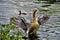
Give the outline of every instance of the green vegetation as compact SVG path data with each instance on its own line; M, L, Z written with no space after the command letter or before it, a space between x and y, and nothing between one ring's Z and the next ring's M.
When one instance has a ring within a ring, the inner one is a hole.
M22 31L18 31L16 34L14 31L13 35L11 35L9 34L10 30L15 29L13 28L18 28L16 27L18 26L13 24L15 20L10 20L10 24L0 24L0 40L22 40Z

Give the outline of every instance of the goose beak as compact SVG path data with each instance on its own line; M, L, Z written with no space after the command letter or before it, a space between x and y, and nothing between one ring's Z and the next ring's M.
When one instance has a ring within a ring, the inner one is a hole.
M34 13L38 10L35 9L31 11L33 12Z

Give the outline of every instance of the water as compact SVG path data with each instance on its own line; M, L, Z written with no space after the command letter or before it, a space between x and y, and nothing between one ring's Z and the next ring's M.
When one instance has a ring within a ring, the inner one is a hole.
M29 20L31 20L31 10L35 8L39 8L46 3L33 3L37 1L35 0L0 0L0 23L7 24L8 24L11 16L18 16L19 12L17 11L22 10L22 12L25 12L29 13L25 16L24 17ZM51 15L50 19L44 24L40 26L40 27L37 33L39 37L38 39L41 40L60 40L60 8L59 4L51 4L51 6L50 7L46 7L50 9L51 10L47 12L45 11L39 11L40 9L38 11L38 14L36 15L37 17L42 15L45 14Z

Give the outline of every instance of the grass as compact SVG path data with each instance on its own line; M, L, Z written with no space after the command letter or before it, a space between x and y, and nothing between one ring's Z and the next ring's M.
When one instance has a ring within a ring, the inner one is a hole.
M15 29L13 28L18 28L16 27L18 26L13 24L15 20L13 18L11 21L10 19L10 24L0 24L0 40L22 40L22 31L18 31L16 34L14 31L13 35L11 35L9 34L10 30Z

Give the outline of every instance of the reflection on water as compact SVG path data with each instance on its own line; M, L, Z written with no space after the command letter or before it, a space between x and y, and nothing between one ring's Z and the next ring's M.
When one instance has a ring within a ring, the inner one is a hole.
M26 16L24 16L27 20L31 20L31 16L30 15L31 15L31 9L34 9L34 8L39 8L40 6L44 5L44 3L38 3L38 4L37 3L34 3L35 0L32 1L32 0L0 0L0 23L6 23L6 24L9 23L9 20L11 16L18 16L18 12L19 10L26 11L28 13ZM51 15L50 19L46 23L40 26L40 27L37 33L38 36L39 38L37 39L36 37L36 40L40 39L39 40L60 40L60 6L58 4L52 4L52 7L50 7L50 9L53 8L52 10L53 12L50 12L50 11L48 12L47 13L49 13L49 15ZM42 12L40 11L40 12L38 12L37 17L43 15L45 13L42 11ZM52 14L50 14L50 13L52 13ZM56 6L56 5L58 5ZM54 8L54 7L56 7ZM41 14L40 13L41 12ZM46 12L45 12L46 13ZM30 19L29 19L30 18ZM35 40L35 39L34 39Z
M29 36L29 40L38 40L39 37L36 35L31 35L33 36Z
M40 40L37 38L40 38L36 35L34 35L32 36L26 37L22 37L23 39L28 40Z

